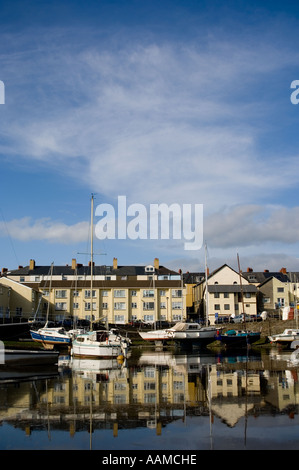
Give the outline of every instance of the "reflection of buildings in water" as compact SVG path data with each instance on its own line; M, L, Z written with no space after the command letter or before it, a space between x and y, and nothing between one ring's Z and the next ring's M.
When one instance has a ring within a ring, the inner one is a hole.
M236 369L221 363L217 364L215 359L208 361L198 356L168 355L158 356L156 361L153 355L141 357L138 363L117 363L111 364L85 361L73 362L68 370L66 364L61 368L59 377L45 381L27 382L18 384L17 388L12 384L0 387L0 421L11 421L16 427L31 429L50 423L52 428L68 430L72 434L82 429L89 430L91 418L93 429L110 429L116 438L119 429L142 427L155 428L158 435L162 433L162 428L172 421L190 416L209 416L209 398L211 398L211 412L229 426L234 426L245 415L259 412L269 403L280 411L290 405L298 403L298 380L290 370L269 373L259 370L248 370L238 362ZM208 383L211 389L208 394Z

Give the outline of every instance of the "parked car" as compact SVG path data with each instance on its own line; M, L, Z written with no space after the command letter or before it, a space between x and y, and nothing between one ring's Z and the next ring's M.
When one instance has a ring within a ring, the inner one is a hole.
M226 316L220 316L216 319L215 320L215 324L220 324L229 323L230 321L230 317Z
M245 316L245 320L244 318L244 314L240 314L242 315L238 315L232 318L232 322L235 323L241 323L245 321L247 322L252 321L252 316L247 314Z

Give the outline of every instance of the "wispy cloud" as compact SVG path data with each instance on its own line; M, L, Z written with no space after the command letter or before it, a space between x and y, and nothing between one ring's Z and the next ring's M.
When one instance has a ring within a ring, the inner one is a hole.
M8 233L10 237L16 240L27 241L43 240L52 243L56 243L69 244L82 242L87 240L89 228L89 222L80 222L72 225L68 225L64 223L46 218L38 220L33 220L29 217L25 217L21 219L15 219L8 222L0 222L0 231L1 235L6 237Z

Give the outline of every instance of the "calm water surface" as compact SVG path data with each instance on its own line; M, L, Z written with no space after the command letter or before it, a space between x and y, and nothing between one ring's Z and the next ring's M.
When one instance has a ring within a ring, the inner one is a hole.
M28 376L10 381L0 380L0 450L28 449L63 450L77 449L114 450L186 450L299 449L299 390L298 381L299 367L290 360L290 352L279 353L276 349L266 352L252 352L248 355L237 354L211 355L202 352L186 354L142 349L134 349L130 357L123 363L117 361L73 359L67 356L60 356L58 367L43 370L45 376L39 377L37 371L32 370Z

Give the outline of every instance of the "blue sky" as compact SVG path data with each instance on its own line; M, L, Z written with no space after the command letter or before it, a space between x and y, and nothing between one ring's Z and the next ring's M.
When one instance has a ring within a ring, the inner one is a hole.
M89 244L90 194L96 193L95 205L106 203L116 206L119 195L126 196L128 204L138 203L148 208L151 203L204 205L203 232L211 268L227 263L234 267L239 252L242 268L299 271L298 137L299 121L299 106L291 103L291 82L299 79L299 8L294 2L248 1L58 1L0 1L0 78L5 86L5 104L0 104L0 161L1 165L0 242L0 266L13 269L35 258L37 264L70 264L73 257L86 264L88 260ZM96 264L111 264L114 256L122 264L148 264L157 256L161 264L173 268L193 271L203 270L204 250L190 251L184 249L184 240L127 240L95 240Z

